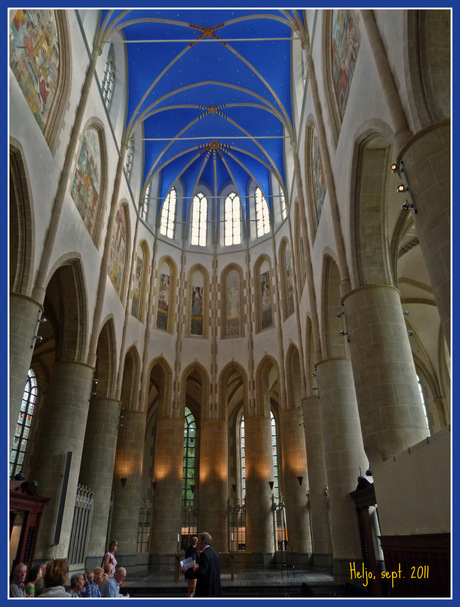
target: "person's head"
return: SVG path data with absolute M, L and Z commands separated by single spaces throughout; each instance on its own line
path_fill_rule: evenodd
M 78 592 L 83 588 L 84 584 L 84 578 L 83 574 L 79 573 L 74 573 L 71 577 L 70 583 L 70 587 L 74 589 Z
M 30 568 L 30 569 L 27 577 L 28 581 L 32 582 L 32 583 L 42 576 L 42 566 L 40 565 L 35 565 Z
M 122 567 L 118 567 L 115 572 L 114 576 L 116 579 L 118 583 L 122 583 L 125 580 L 126 576 L 126 569 Z
M 24 563 L 21 563 L 17 564 L 13 571 L 13 582 L 18 585 L 23 584 L 26 578 L 27 571 L 27 567 Z
M 198 537 L 196 536 L 192 536 L 191 539 L 191 545 L 194 547 L 196 547 L 198 542 Z
M 68 577 L 69 573 L 69 567 L 67 563 L 64 559 L 56 559 L 47 563 L 46 568 L 44 579 L 45 579 L 45 587 L 64 586 L 67 584 Z
M 211 544 L 212 539 L 211 535 L 207 532 L 202 532 L 198 534 L 198 547 L 200 551 L 204 549 L 206 546 Z
M 118 542 L 116 540 L 112 540 L 110 543 L 109 547 L 109 551 L 113 553 L 117 550 L 118 546 Z
M 101 585 L 101 584 L 104 580 L 104 572 L 102 568 L 100 567 L 95 567 L 93 571 L 93 576 L 94 574 L 93 580 L 97 585 Z

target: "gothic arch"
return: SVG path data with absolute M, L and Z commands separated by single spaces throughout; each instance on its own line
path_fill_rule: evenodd
M 174 333 L 175 310 L 177 275 L 177 271 L 176 264 L 170 256 L 166 255 L 159 260 L 156 275 L 156 280 L 155 299 L 156 303 L 155 308 L 155 327 L 160 330 L 164 330 L 171 334 Z
M 108 270 L 108 275 L 121 301 L 125 302 L 129 282 L 128 278 L 131 255 L 130 220 L 128 205 L 126 201 L 122 201 L 119 205 L 116 215 L 111 244 L 111 253 Z
M 298 301 L 301 302 L 303 291 L 305 286 L 306 278 L 305 246 L 300 223 L 301 219 L 298 200 L 296 198 L 294 212 L 294 241 L 296 249 L 297 275 L 299 277 L 298 286 Z
M 247 374 L 243 366 L 234 360 L 225 365 L 220 374 L 218 382 L 218 390 L 219 418 L 225 420 L 229 419 L 233 415 L 233 411 L 242 407 L 244 411 L 247 411 L 248 405 L 248 381 Z
M 134 271 L 133 283 L 131 289 L 131 314 L 141 322 L 145 321 L 144 320 L 146 304 L 146 298 L 148 282 L 148 272 L 150 257 L 149 248 L 145 240 L 141 240 L 138 244 L 137 248 Z M 139 254 L 139 251 L 142 255 L 142 258 Z
M 273 302 L 273 271 L 269 255 L 264 254 L 259 257 L 255 263 L 253 273 L 254 284 L 255 304 L 254 316 L 255 320 L 255 329 L 256 333 L 274 327 L 275 305 Z
M 10 176 L 9 223 L 10 253 L 9 267 L 10 273 L 10 292 L 25 295 L 29 294 L 32 286 L 35 232 L 35 225 L 32 198 L 28 172 L 21 144 L 12 138 L 10 145 Z
M 287 402 L 285 408 L 292 409 L 301 406 L 301 399 L 303 394 L 302 383 L 302 376 L 301 372 L 299 351 L 295 344 L 291 343 L 286 354 L 286 368 Z
M 327 192 L 323 169 L 318 137 L 316 131 L 316 123 L 311 115 L 307 121 L 305 141 L 305 175 L 306 185 L 308 214 L 311 240 L 314 242 Z
M 95 377 L 97 380 L 96 393 L 98 397 L 105 398 L 115 398 L 116 382 L 117 360 L 116 338 L 113 315 L 110 315 L 103 323 L 99 334 L 96 355 Z
M 196 264 L 190 268 L 186 284 L 187 288 L 187 293 L 185 299 L 187 303 L 186 312 L 186 337 L 197 336 L 207 339 L 209 328 L 209 285 L 210 283 L 208 270 L 202 264 Z
M 257 367 L 255 376 L 256 392 L 255 415 L 263 417 L 270 417 L 270 411 L 272 407 L 272 400 L 279 404 L 280 403 L 279 392 L 279 367 L 277 362 L 271 355 L 265 355 L 259 363 Z
M 284 321 L 294 313 L 294 276 L 292 263 L 293 263 L 291 248 L 287 238 L 283 237 L 280 244 L 279 250 L 280 276 L 282 298 L 282 308 Z
M 128 350 L 125 356 L 123 368 L 123 377 L 121 389 L 121 403 L 123 409 L 128 409 L 132 411 L 143 411 L 143 406 L 139 402 L 140 372 L 140 365 L 141 363 L 139 353 L 136 346 L 132 345 Z
M 245 332 L 244 330 L 246 319 L 244 313 L 244 286 L 243 273 L 241 267 L 235 263 L 231 263 L 225 267 L 222 271 L 220 279 L 220 285 L 221 291 L 220 295 L 221 301 L 221 338 L 230 337 L 244 337 Z M 237 284 L 228 285 L 229 276 L 232 271 L 237 273 Z
M 159 417 L 173 417 L 173 373 L 169 364 L 161 355 L 151 362 L 147 375 L 148 386 L 147 387 L 145 407 L 149 417 L 154 409 Z
M 194 415 L 198 425 L 199 421 L 203 419 L 211 419 L 210 408 L 210 381 L 208 373 L 201 363 L 195 361 L 186 367 L 181 376 L 181 381 L 180 406 L 179 417 L 183 419 L 184 415 L 185 406 L 188 406 Z

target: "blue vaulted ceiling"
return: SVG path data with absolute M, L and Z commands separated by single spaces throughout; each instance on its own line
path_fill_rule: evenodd
M 144 127 L 145 151 L 144 184 L 153 176 L 159 175 L 162 199 L 179 177 L 185 185 L 187 198 L 193 194 L 198 182 L 206 182 L 216 197 L 227 183 L 232 182 L 243 201 L 252 178 L 261 187 L 269 203 L 271 199 L 270 176 L 284 187 L 284 137 L 290 137 L 292 127 L 291 104 L 291 41 L 295 27 L 302 21 L 296 11 L 256 10 L 143 10 L 103 11 L 100 27 L 108 41 L 113 31 L 121 31 L 126 42 L 128 69 L 128 109 L 126 127 L 129 132 L 142 121 Z

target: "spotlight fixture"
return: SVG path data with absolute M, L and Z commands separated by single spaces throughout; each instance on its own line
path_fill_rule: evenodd
M 401 183 L 401 184 L 398 185 L 397 190 L 399 192 L 403 192 L 408 190 L 405 185 Z
M 408 330 L 407 332 L 409 336 L 413 336 L 414 335 L 414 331 L 412 330 Z
M 45 317 L 41 317 L 38 322 L 42 324 L 48 323 L 47 322 L 47 318 Z
M 339 312 L 335 315 L 339 318 L 342 317 L 344 313 L 345 312 Z
M 403 313 L 403 315 L 407 316 L 409 315 L 409 311 L 408 310 L 404 310 Z
M 347 332 L 343 330 L 341 330 L 339 334 L 342 336 L 348 335 L 347 334 Z
M 410 203 L 406 201 L 402 206 L 401 204 L 401 210 L 407 211 L 407 210 L 411 209 L 414 214 L 418 213 L 413 203 Z
M 398 171 L 398 164 L 394 163 L 392 164 L 391 165 L 391 169 L 393 173 L 397 173 Z
M 300 487 L 302 485 L 303 477 L 304 476 L 297 476 L 297 479 Z
M 313 373 L 309 374 L 312 376 L 310 377 L 316 377 L 316 373 L 311 372 Z

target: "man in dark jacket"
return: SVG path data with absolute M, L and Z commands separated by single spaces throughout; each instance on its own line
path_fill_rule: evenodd
M 195 597 L 221 596 L 220 563 L 219 555 L 212 549 L 210 545 L 212 538 L 208 532 L 203 532 L 198 535 L 198 543 L 197 547 L 199 552 L 198 565 L 195 566 L 195 574 L 197 581 Z

